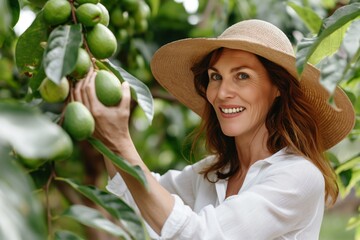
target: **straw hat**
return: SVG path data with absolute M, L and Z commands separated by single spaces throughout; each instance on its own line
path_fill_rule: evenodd
M 293 48 L 291 43 L 285 34 L 277 27 L 267 22 L 260 20 L 245 20 L 233 25 L 228 28 L 217 38 L 190 38 L 172 42 L 161 47 L 154 55 L 151 63 L 151 67 L 154 77 L 162 86 L 182 103 L 201 116 L 205 105 L 205 100 L 197 94 L 193 82 L 194 78 L 191 67 L 202 59 L 213 50 L 222 47 L 247 51 L 261 56 L 281 66 L 298 79 L 296 67 L 296 61 Z M 336 88 L 334 96 L 335 102 L 337 106 L 337 110 L 330 106 L 328 102 L 330 95 L 320 84 L 319 79 L 320 71 L 308 63 L 300 79 L 300 84 L 308 101 L 315 106 L 318 112 L 315 117 L 319 122 L 319 130 L 327 149 L 331 148 L 349 134 L 354 125 L 355 119 L 355 114 L 352 104 L 346 95 L 340 88 Z

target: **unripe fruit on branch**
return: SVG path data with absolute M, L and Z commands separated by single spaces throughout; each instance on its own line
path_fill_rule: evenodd
M 93 134 L 95 127 L 95 122 L 93 117 L 89 110 L 80 102 L 72 102 L 67 105 L 65 110 L 64 117 L 63 128 L 68 132 L 70 136 L 79 141 L 83 140 L 89 137 Z
M 78 55 L 74 70 L 73 71 L 70 75 L 71 76 L 77 80 L 78 80 L 84 77 L 88 72 L 90 68 L 92 63 L 89 55 L 84 48 L 79 48 Z
M 100 23 L 104 25 L 104 26 L 108 26 L 109 24 L 110 18 L 109 13 L 106 7 L 100 3 L 99 3 L 96 5 L 100 8 L 101 12 L 101 19 Z
M 121 100 L 122 94 L 121 86 L 121 82 L 119 80 L 114 74 L 108 71 L 104 70 L 99 70 L 96 75 L 95 80 L 95 88 L 97 97 L 101 103 L 105 105 L 106 106 L 114 106 L 118 105 Z
M 57 84 L 50 80 L 50 79 L 46 78 L 43 80 L 39 88 L 39 90 L 40 94 L 44 101 L 51 103 L 56 103 L 64 101 L 67 97 L 69 93 L 69 83 L 67 79 L 68 78 L 63 77 L 60 82 L 60 84 Z
M 103 59 L 108 58 L 114 55 L 116 51 L 117 47 L 117 41 L 114 35 L 107 27 L 102 24 L 96 24 L 88 33 L 86 37 L 87 43 L 91 52 L 95 58 L 99 59 Z
M 53 26 L 65 23 L 69 20 L 71 13 L 71 4 L 66 0 L 50 0 L 44 5 L 43 9 L 43 13 L 44 19 L 49 25 Z
M 90 27 L 95 25 L 101 21 L 102 13 L 101 9 L 95 4 L 89 3 L 85 3 L 81 5 L 76 9 L 76 16 L 79 22 L 85 26 L 86 26 Z

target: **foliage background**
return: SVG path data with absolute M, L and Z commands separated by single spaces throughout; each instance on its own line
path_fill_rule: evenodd
M 227 0 L 192 1 L 148 0 L 143 2 L 150 7 L 150 14 L 146 19 L 146 23 L 137 22 L 130 8 L 131 4 L 124 4 L 132 0 L 102 0 L 114 19 L 115 11 L 128 12 L 131 20 L 123 24 L 112 20 L 109 27 L 117 37 L 119 49 L 111 61 L 125 69 L 146 84 L 154 97 L 154 120 L 150 126 L 141 108 L 134 105 L 131 123 L 131 131 L 135 144 L 144 160 L 151 170 L 162 173 L 171 168 L 181 168 L 201 157 L 203 153 L 198 153 L 194 156 L 190 155 L 191 140 L 187 137 L 199 123 L 199 118 L 180 104 L 160 87 L 152 77 L 149 66 L 152 54 L 163 44 L 186 37 L 212 37 L 218 35 L 228 26 L 242 19 L 257 18 L 271 22 L 280 27 L 297 47 L 304 37 L 313 37 L 317 32 L 307 24 L 307 15 L 316 14 L 320 20 L 329 17 L 336 9 L 358 1 L 316 0 L 291 1 L 303 9 L 303 14 L 294 10 L 289 1 L 267 0 L 249 0 L 245 1 Z M 9 157 L 7 148 L 1 148 L 1 169 L 7 172 L 15 172 L 29 181 L 33 197 L 28 196 L 25 189 L 23 193 L 14 180 L 6 177 L 5 172 L 0 179 L 1 184 L 13 181 L 13 186 L 6 191 L 22 192 L 14 197 L 28 198 L 41 203 L 35 209 L 42 206 L 43 210 L 33 210 L 37 213 L 28 215 L 44 223 L 34 228 L 47 233 L 48 238 L 68 239 L 63 235 L 54 235 L 57 230 L 68 230 L 85 239 L 110 239 L 112 235 L 103 231 L 99 231 L 97 227 L 83 227 L 78 218 L 74 220 L 62 217 L 63 213 L 72 205 L 81 204 L 97 209 L 105 214 L 100 206 L 87 198 L 63 181 L 48 181 L 54 173 L 63 178 L 69 178 L 82 184 L 96 186 L 103 189 L 106 184 L 107 178 L 101 156 L 87 141 L 74 142 L 74 151 L 70 159 L 64 161 L 47 163 L 36 169 L 29 169 L 21 165 L 18 169 L 9 164 L 14 159 Z M 331 73 L 342 72 L 344 64 L 353 70 L 335 79 L 324 79 L 324 85 L 331 89 L 336 84 L 340 84 L 347 92 L 351 98 L 357 113 L 357 122 L 351 136 L 328 152 L 339 175 L 339 182 L 341 189 L 341 198 L 351 195 L 357 199 L 359 174 L 360 146 L 359 128 L 360 102 L 359 34 L 360 26 L 358 19 L 346 30 L 349 34 L 337 38 L 344 39 L 336 49 L 340 50 L 318 64 L 322 67 L 327 67 Z M 0 0 L 0 102 L 14 101 L 25 102 L 31 107 L 36 106 L 45 115 L 54 120 L 61 106 L 47 104 L 34 100 L 28 100 L 28 86 L 30 77 L 19 72 L 15 62 L 16 44 L 21 32 L 17 24 L 13 30 L 7 26 L 14 26 L 19 15 L 25 14 L 38 13 L 46 0 L 19 1 L 19 7 L 14 0 Z M 359 224 L 357 210 L 358 202 L 354 201 L 353 208 L 345 216 L 328 212 L 321 235 L 323 239 L 339 239 L 331 230 L 337 229 L 337 234 L 341 233 L 342 239 L 352 239 L 359 235 L 357 228 Z M 193 10 L 187 7 L 189 2 L 198 2 L 198 7 Z M 349 225 L 353 230 L 345 232 L 346 222 L 352 217 Z M 0 204 L 5 194 L 4 188 L 0 188 Z M 40 129 L 39 136 L 47 134 Z M 7 216 L 12 217 L 14 213 L 9 212 Z M 332 223 L 332 219 L 341 220 Z M 4 223 L 0 219 L 0 227 Z

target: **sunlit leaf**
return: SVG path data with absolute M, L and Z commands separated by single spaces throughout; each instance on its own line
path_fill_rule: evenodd
M 124 171 L 131 175 L 141 183 L 147 188 L 148 188 L 148 184 L 145 176 L 143 171 L 142 170 L 139 166 L 133 166 L 129 164 L 129 163 L 119 156 L 114 153 L 109 149 L 100 141 L 94 138 L 91 137 L 87 139 L 95 149 L 104 155 L 108 158 L 117 166 Z
M 57 180 L 65 181 L 82 194 L 91 200 L 95 203 L 99 205 L 109 212 L 114 218 L 124 223 L 128 230 L 135 239 L 140 240 L 147 239 L 147 236 L 143 222 L 133 209 L 117 196 L 113 194 L 103 191 L 93 186 L 85 186 L 76 184 L 75 182 L 69 179 L 57 178 Z
M 152 94 L 146 85 L 138 79 L 133 76 L 122 68 L 118 66 L 115 65 L 109 61 L 105 61 L 101 63 L 103 64 L 108 68 L 120 79 L 127 81 L 136 94 L 136 99 L 139 105 L 144 112 L 150 124 L 152 122 L 154 114 L 154 106 Z
M 17 42 L 15 53 L 16 63 L 21 73 L 29 72 L 32 73 L 37 71 L 41 64 L 43 56 L 44 50 L 43 45 L 47 40 L 47 36 L 48 26 L 45 24 L 42 11 L 37 14 L 35 19 L 28 29 L 20 36 Z
M 350 219 L 347 225 L 347 227 L 345 228 L 349 230 L 360 226 L 360 216 L 358 216 L 354 217 L 350 218 Z
M 124 238 L 125 239 L 131 239 L 127 233 L 121 228 L 106 218 L 97 210 L 81 205 L 71 205 L 70 208 L 63 213 L 63 216 L 69 217 L 76 220 L 81 223 L 89 227 L 91 227 L 102 230 L 111 234 L 115 236 Z
M 0 138 L 0 210 L 1 214 L 0 221 L 0 239 L 22 240 L 23 239 L 33 240 L 46 239 L 46 229 L 44 215 L 41 204 L 33 194 L 33 186 L 31 180 L 26 173 L 19 168 L 19 165 L 15 165 L 14 159 L 10 156 L 11 148 L 4 143 Z
M 322 39 L 321 44 L 320 43 L 316 49 L 315 49 L 311 55 L 308 60 L 311 63 L 315 65 L 320 62 L 320 61 L 326 57 L 331 55 L 338 51 L 340 47 L 346 32 L 350 25 L 350 21 L 349 23 L 345 24 L 341 27 L 326 37 Z
M 76 60 L 77 62 L 78 51 L 82 43 L 82 29 L 80 23 L 75 25 L 61 25 L 54 29 L 51 33 L 48 40 L 47 46 L 44 53 L 44 59 L 43 61 L 45 72 L 48 78 L 56 83 L 60 83 L 60 81 L 63 77 L 72 72 L 75 66 Z
M 322 19 L 317 15 L 317 13 L 310 8 L 308 7 L 304 7 L 299 5 L 294 2 L 288 2 L 287 4 L 297 13 L 300 18 L 311 32 L 314 34 L 318 33 L 320 29 L 322 23 Z
M 354 169 L 356 167 L 360 169 L 360 157 L 355 157 L 357 158 L 354 158 L 341 164 L 341 165 L 336 168 L 336 173 L 338 174 L 342 172 L 347 170 Z
M 51 121 L 39 111 L 36 110 L 17 103 L 4 103 L 0 102 L 0 140 L 4 141 L 12 146 L 15 152 L 28 159 L 43 159 L 54 160 L 67 158 L 71 154 L 73 147 L 71 139 L 66 132 L 62 130 L 62 128 Z
M 319 61 L 330 54 L 329 53 L 334 51 L 334 47 L 340 42 L 342 41 L 344 31 L 346 27 L 348 27 L 350 22 L 359 17 L 360 13 L 360 3 L 352 3 L 354 4 L 347 5 L 336 10 L 334 14 L 324 20 L 321 28 L 317 37 L 311 38 L 304 38 L 298 45 L 298 50 L 296 55 L 297 59 L 297 69 L 300 76 L 304 69 L 306 63 L 311 57 L 315 65 Z M 325 49 L 330 46 L 330 50 Z M 322 43 L 328 43 L 326 45 Z

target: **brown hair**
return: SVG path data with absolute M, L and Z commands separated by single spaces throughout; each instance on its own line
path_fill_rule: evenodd
M 280 96 L 276 98 L 266 117 L 266 126 L 269 133 L 269 137 L 267 141 L 267 147 L 270 152 L 274 153 L 285 147 L 289 147 L 294 153 L 301 155 L 308 159 L 317 166 L 324 176 L 325 184 L 326 201 L 331 205 L 335 203 L 338 193 L 338 186 L 336 180 L 336 174 L 324 155 L 325 149 L 322 142 L 317 125 L 314 118 L 315 112 L 315 108 L 305 100 L 299 81 L 280 66 L 260 56 L 257 56 L 267 71 L 273 84 L 279 89 Z M 201 124 L 195 136 L 195 140 L 199 139 L 201 135 L 205 134 L 205 144 L 206 148 L 209 152 L 218 156 L 218 161 L 202 171 L 207 180 L 209 172 L 215 172 L 219 179 L 224 179 L 233 175 L 238 171 L 240 167 L 234 139 L 223 134 L 214 110 L 206 98 L 206 91 L 208 83 L 208 75 L 207 71 L 210 66 L 214 65 L 221 55 L 223 48 L 219 48 L 210 53 L 201 61 L 193 66 L 192 70 L 195 77 L 195 86 L 197 93 L 206 100 L 206 104 L 202 118 Z M 223 172 L 225 167 L 229 167 L 227 172 Z M 194 144 L 193 151 L 196 146 Z

